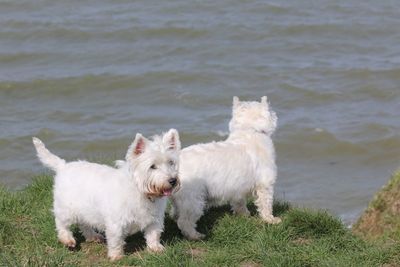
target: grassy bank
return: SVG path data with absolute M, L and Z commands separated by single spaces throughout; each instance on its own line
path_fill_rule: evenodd
M 232 215 L 227 207 L 210 210 L 199 223 L 200 231 L 207 234 L 207 239 L 200 242 L 186 241 L 180 234 L 175 223 L 167 218 L 165 232 L 162 237 L 162 241 L 166 246 L 166 252 L 159 254 L 151 254 L 144 250 L 145 244 L 142 234 L 137 234 L 127 239 L 126 256 L 114 265 L 159 266 L 383 266 L 400 266 L 399 243 L 384 246 L 367 241 L 355 236 L 336 218 L 324 212 L 291 208 L 287 203 L 275 203 L 274 212 L 283 218 L 283 223 L 279 225 L 267 225 L 254 216 L 247 218 Z M 45 175 L 36 178 L 34 183 L 23 191 L 12 193 L 4 189 L 0 189 L 0 266 L 111 266 L 106 257 L 106 244 L 85 243 L 79 233 L 75 231 L 80 243 L 75 251 L 70 251 L 57 242 L 53 217 L 51 213 L 52 193 L 52 178 Z M 254 206 L 249 204 L 253 215 L 255 212 Z
M 375 195 L 368 207 L 353 228 L 354 232 L 359 235 L 371 240 L 379 240 L 385 243 L 394 242 L 400 242 L 400 171 L 395 173 L 386 185 L 378 192 Z

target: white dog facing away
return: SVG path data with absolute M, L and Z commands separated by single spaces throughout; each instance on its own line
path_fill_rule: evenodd
M 271 137 L 277 126 L 277 116 L 270 108 L 265 95 L 260 102 L 241 102 L 238 97 L 233 97 L 233 105 L 232 118 L 229 124 L 230 133 L 228 138 L 224 141 L 193 145 L 181 150 L 179 175 L 181 183 L 181 190 L 172 195 L 172 205 L 171 214 L 183 234 L 188 238 L 193 240 L 202 239 L 204 235 L 196 231 L 197 222 L 207 207 L 230 203 L 235 214 L 250 215 L 246 205 L 248 197 L 252 194 L 256 197 L 255 203 L 260 216 L 265 222 L 273 224 L 281 222 L 280 218 L 273 216 L 272 212 L 274 185 L 276 179 L 277 171 L 274 146 Z
M 94 230 L 105 231 L 108 250 L 108 255 L 111 260 L 116 260 L 122 258 L 125 236 L 143 230 L 148 249 L 155 252 L 162 251 L 164 247 L 160 242 L 160 238 L 164 225 L 164 215 L 168 196 L 178 189 L 180 184 L 178 176 L 180 144 L 178 133 L 175 129 L 171 129 L 162 136 L 154 136 L 152 142 L 138 133 L 126 153 L 126 164 L 118 169 L 104 165 L 82 161 L 67 162 L 51 153 L 38 138 L 33 137 L 33 142 L 40 160 L 44 165 L 56 172 L 54 184 L 54 201 L 53 206 L 57 233 L 59 241 L 69 247 L 76 247 L 76 242 L 70 229 L 71 224 L 77 224 L 85 237 L 86 241 L 100 241 L 104 237 Z

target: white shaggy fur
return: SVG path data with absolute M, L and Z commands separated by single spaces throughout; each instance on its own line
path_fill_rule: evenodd
M 277 173 L 274 147 L 271 137 L 277 126 L 277 118 L 275 112 L 270 111 L 265 95 L 260 102 L 240 102 L 238 97 L 233 97 L 233 107 L 232 118 L 229 124 L 230 134 L 226 141 L 192 145 L 182 150 L 180 156 L 180 168 L 181 190 L 172 196 L 173 209 L 170 214 L 177 219 L 178 227 L 187 238 L 196 240 L 205 236 L 196 231 L 196 223 L 207 207 L 230 203 L 234 212 L 248 216 L 249 212 L 246 206 L 247 197 L 253 193 L 256 197 L 255 203 L 258 209 L 259 214 L 266 223 L 279 223 L 281 219 L 272 215 L 273 191 Z
M 42 142 L 34 136 L 33 141 L 39 158 L 44 165 L 56 172 L 54 187 L 54 212 L 57 232 L 59 241 L 69 247 L 74 247 L 76 242 L 69 228 L 73 224 L 77 224 L 87 241 L 99 241 L 103 236 L 94 230 L 105 231 L 108 248 L 108 255 L 112 261 L 122 257 L 125 237 L 138 231 L 144 231 L 145 238 L 149 249 L 153 251 L 162 251 L 164 247 L 160 242 L 160 238 L 164 225 L 164 214 L 168 196 L 179 187 L 178 166 L 180 147 L 180 142 L 178 133 L 174 128 L 162 136 L 156 136 L 150 141 L 138 133 L 126 154 L 126 164 L 118 169 L 104 165 L 82 161 L 75 161 L 67 163 L 47 150 Z

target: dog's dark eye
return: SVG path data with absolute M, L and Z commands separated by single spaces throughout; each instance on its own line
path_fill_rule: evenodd
M 175 162 L 172 160 L 170 160 L 169 162 L 168 160 L 168 164 L 171 166 L 175 165 Z
M 157 166 L 154 164 L 153 163 L 150 167 L 150 169 L 154 169 L 153 170 L 157 169 Z

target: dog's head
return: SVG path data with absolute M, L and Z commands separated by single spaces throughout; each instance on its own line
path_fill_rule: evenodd
M 180 186 L 180 182 L 178 174 L 179 166 L 179 154 L 181 147 L 178 131 L 174 129 L 170 129 L 169 131 L 161 136 L 154 136 L 153 140 L 149 140 L 138 133 L 127 152 L 126 161 L 140 191 L 147 195 L 150 198 L 169 196 L 174 192 L 178 190 Z
M 236 95 L 233 99 L 232 118 L 229 124 L 229 128 L 231 132 L 239 130 L 253 130 L 260 133 L 270 136 L 275 130 L 277 126 L 277 117 L 274 111 L 270 110 L 266 95 L 261 98 L 261 102 L 251 101 L 240 101 Z

